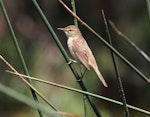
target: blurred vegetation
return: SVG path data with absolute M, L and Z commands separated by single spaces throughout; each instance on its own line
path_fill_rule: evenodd
M 62 84 L 73 87 L 79 88 L 73 75 L 67 65 L 64 59 L 45 26 L 34 7 L 32 1 L 20 1 L 16 0 L 10 1 L 5 0 L 4 3 L 20 46 L 26 63 L 31 76 L 35 76 L 46 80 Z M 142 0 L 137 1 L 135 0 L 128 0 L 124 1 L 116 0 L 111 1 L 107 0 L 83 0 L 81 1 L 76 1 L 77 14 L 83 19 L 101 35 L 106 39 L 108 38 L 101 13 L 102 8 L 105 12 L 107 18 L 112 20 L 119 28 L 127 36 L 146 53 L 150 56 L 150 34 L 149 36 L 150 26 L 146 5 L 146 1 Z M 92 50 L 95 56 L 101 72 L 109 85 L 107 89 L 102 86 L 93 70 L 86 72 L 84 81 L 88 89 L 88 91 L 118 100 L 120 100 L 112 61 L 109 49 L 108 49 L 85 28 L 79 25 L 80 29 Z M 126 99 L 128 104 L 142 108 L 146 110 L 150 110 L 150 98 L 149 87 L 142 79 L 118 58 L 117 61 L 125 90 Z M 79 115 L 83 115 L 83 96 L 54 87 L 36 82 L 34 83 L 35 87 L 47 97 L 47 99 L 52 101 L 55 106 L 66 112 L 75 113 Z M 67 52 L 68 50 L 66 44 L 66 38 L 64 34 L 56 29 L 59 27 L 64 27 L 73 23 L 73 18 L 56 0 L 48 1 L 44 0 L 38 1 L 48 19 L 51 23 Z M 0 54 L 8 60 L 19 72 L 23 72 L 21 65 L 8 28 L 2 10 L 0 10 Z M 132 63 L 147 76 L 149 76 L 150 63 L 146 61 L 128 44 L 111 29 L 111 34 L 114 47 L 120 52 Z M 3 117 L 19 117 L 38 116 L 37 112 L 23 104 L 0 92 L 0 102 L 2 102 L 0 108 L 0 114 Z M 29 89 L 23 82 L 14 76 L 5 72 L 6 69 L 8 69 L 4 63 L 0 60 L 0 81 L 1 83 L 29 96 L 31 96 Z M 95 99 L 94 100 L 100 108 L 104 117 L 118 117 L 123 115 L 123 111 L 120 106 L 103 101 Z M 135 111 L 130 110 L 131 117 L 137 117 L 137 115 L 143 117 L 149 117 Z M 66 1 L 66 3 L 71 9 L 70 1 Z M 92 115 L 92 111 L 89 106 L 89 115 Z M 78 65 L 75 66 L 79 69 Z

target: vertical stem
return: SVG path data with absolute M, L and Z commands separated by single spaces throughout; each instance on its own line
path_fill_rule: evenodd
M 75 0 L 71 0 L 71 4 L 73 12 L 76 14 L 76 13 Z M 79 27 L 78 26 L 78 22 L 76 18 L 74 18 L 74 22 L 75 26 Z
M 124 110 L 125 111 L 125 115 L 126 117 L 130 117 L 129 110 L 128 109 L 126 100 L 124 91 L 122 83 L 120 76 L 119 70 L 117 64 L 114 53 L 112 52 L 114 51 L 111 51 L 112 61 L 113 59 L 114 68 L 116 73 L 119 90 L 120 96 L 122 98 Z M 102 13 L 104 21 L 106 28 L 106 29 L 108 36 L 110 45 L 113 46 L 112 43 L 110 33 L 108 27 L 108 26 L 105 15 L 103 10 L 102 9 Z
M 84 116 L 87 117 L 88 117 L 88 112 L 87 114 L 88 110 L 87 112 L 87 106 L 86 97 L 87 96 L 83 95 L 83 99 L 84 107 Z
M 150 0 L 146 0 L 148 13 L 149 19 L 150 21 Z
M 23 69 L 25 73 L 25 74 L 29 76 L 29 73 L 26 65 L 22 54 L 21 50 L 17 41 L 17 39 L 12 27 L 12 26 L 9 19 L 7 12 L 2 0 L 0 2 L 0 4 L 4 14 L 4 16 L 7 22 L 11 35 L 16 49 L 21 62 Z M 35 91 L 30 88 L 31 91 L 34 99 L 36 103 L 37 101 L 38 103 L 38 99 L 35 92 L 33 92 Z M 43 117 L 41 112 L 37 106 L 38 113 L 39 111 L 39 116 L 42 117 Z M 30 79 L 29 78 L 28 81 L 31 85 L 32 83 Z

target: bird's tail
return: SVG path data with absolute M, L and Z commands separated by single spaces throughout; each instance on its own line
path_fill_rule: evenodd
M 108 86 L 102 75 L 99 70 L 97 66 L 95 67 L 93 67 L 93 68 L 98 76 L 100 80 L 105 87 L 109 87 Z

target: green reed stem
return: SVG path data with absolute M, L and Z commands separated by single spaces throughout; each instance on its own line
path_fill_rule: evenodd
M 113 62 L 116 75 L 117 79 L 118 85 L 120 96 L 122 99 L 124 109 L 125 113 L 125 115 L 126 117 L 130 117 L 129 111 L 127 105 L 126 99 L 124 91 L 123 86 L 121 79 L 119 70 L 116 60 L 115 55 L 111 49 L 111 54 Z M 102 13 L 105 25 L 107 34 L 108 36 L 109 42 L 112 47 L 113 47 L 112 41 L 109 30 L 107 21 L 103 10 L 102 9 Z
M 147 8 L 149 19 L 150 22 L 150 0 L 146 0 Z
M 76 11 L 75 0 L 71 0 L 71 4 L 73 12 L 76 14 Z M 78 22 L 76 18 L 74 18 L 74 22 L 75 26 L 79 27 L 78 26 Z
M 19 57 L 24 71 L 26 75 L 29 75 L 29 73 L 26 65 L 24 59 L 20 48 L 15 34 L 13 30 L 12 26 L 9 19 L 7 12 L 2 0 L 0 1 L 0 5 L 4 14 L 4 16 L 5 18 L 10 31 L 14 44 L 17 51 Z M 38 103 L 38 99 L 35 92 L 33 92 L 35 91 L 30 88 L 31 92 L 36 103 Z M 37 106 L 38 113 L 39 111 L 39 116 L 42 117 L 43 117 L 41 112 Z M 32 82 L 29 78 L 28 81 L 28 82 L 32 84 Z

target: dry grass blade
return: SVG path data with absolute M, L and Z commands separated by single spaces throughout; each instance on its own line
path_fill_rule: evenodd
M 60 112 L 62 111 L 58 112 L 59 114 L 69 117 L 82 117 L 77 115 L 64 112 Z
M 69 12 L 72 16 L 76 18 L 82 25 L 86 25 L 86 23 L 79 18 L 76 14 L 77 13 L 75 13 L 69 9 L 67 5 L 65 4 L 64 3 L 62 0 L 58 0 Z

